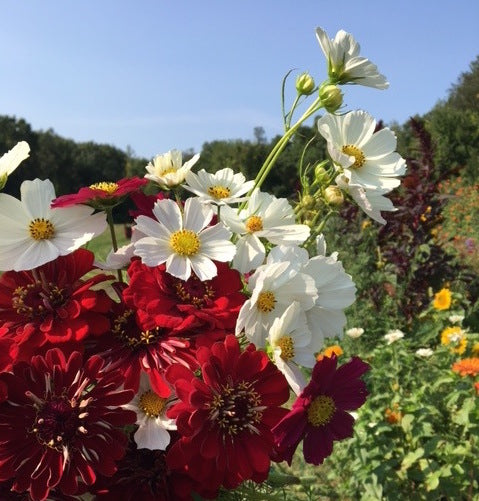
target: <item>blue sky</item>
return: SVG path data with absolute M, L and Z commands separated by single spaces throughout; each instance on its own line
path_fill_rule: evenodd
M 20 1 L 0 0 L 0 114 L 24 118 L 36 129 L 52 128 L 60 135 L 79 141 L 92 141 L 111 144 L 124 149 L 129 145 L 139 156 L 150 157 L 173 148 L 200 150 L 203 143 L 217 139 L 252 139 L 254 126 L 263 126 L 269 138 L 281 132 L 280 89 L 283 76 L 289 69 L 308 70 L 318 82 L 326 78 L 325 61 L 313 31 L 320 25 L 332 38 L 339 29 L 350 31 L 361 45 L 361 54 L 373 61 L 390 82 L 390 89 L 382 91 L 356 86 L 345 87 L 345 101 L 350 109 L 364 109 L 379 119 L 403 122 L 411 115 L 428 111 L 438 100 L 445 97 L 448 89 L 479 52 L 479 2 L 475 0 L 438 1 L 424 0 L 384 1 L 262 0 L 192 0 L 188 1 L 144 0 Z

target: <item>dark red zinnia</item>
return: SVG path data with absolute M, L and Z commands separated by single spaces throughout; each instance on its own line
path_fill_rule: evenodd
M 88 187 L 83 187 L 75 194 L 64 195 L 54 199 L 51 205 L 52 208 L 63 207 L 67 207 L 80 204 L 88 205 L 97 209 L 102 210 L 111 208 L 122 202 L 127 196 L 138 191 L 143 186 L 149 182 L 144 178 L 132 177 L 134 178 L 124 178 L 116 182 L 102 182 L 96 183 Z
M 0 381 L 8 386 L 8 399 L 0 404 L 0 482 L 14 479 L 12 489 L 17 492 L 28 492 L 34 501 L 47 500 L 50 490 L 54 489 L 68 496 L 77 493 L 79 480 L 88 485 L 94 484 L 97 472 L 110 477 L 116 470 L 115 461 L 123 456 L 127 438 L 119 428 L 135 422 L 136 414 L 121 407 L 132 399 L 133 392 L 121 389 L 123 381 L 121 374 L 117 371 L 106 370 L 102 358 L 94 356 L 84 363 L 80 352 L 73 352 L 67 360 L 61 350 L 54 348 L 44 356 L 34 356 L 29 364 L 22 362 L 14 366 L 13 373 L 0 373 Z
M 152 268 L 145 265 L 138 259 L 134 259 L 128 270 L 130 278 L 129 285 L 123 293 L 126 303 L 137 309 L 140 316 L 145 315 L 154 320 L 155 325 L 165 327 L 190 338 L 195 338 L 197 344 L 210 344 L 214 341 L 223 339 L 226 333 L 230 333 L 234 331 L 239 311 L 246 299 L 245 295 L 241 292 L 242 288 L 241 276 L 236 270 L 230 269 L 227 263 L 216 262 L 217 276 L 210 280 L 201 281 L 194 274 L 186 281 L 177 278 L 167 273 L 165 264 Z
M 123 302 L 115 306 L 111 329 L 109 333 L 99 338 L 92 349 L 110 363 L 112 367 L 119 368 L 123 374 L 125 387 L 138 391 L 141 373 L 146 372 L 154 389 L 160 396 L 165 397 L 170 395 L 171 389 L 164 379 L 164 372 L 172 364 L 179 363 L 196 370 L 198 366 L 194 351 L 187 339 L 175 336 L 170 329 L 156 326 L 153 320 L 143 316 L 141 319 L 135 310 L 127 307 Z
M 246 479 L 261 482 L 267 478 L 274 446 L 271 429 L 288 411 L 280 407 L 289 398 L 289 389 L 285 378 L 269 360 L 265 352 L 259 351 L 251 344 L 242 352 L 237 339 L 232 335 L 228 335 L 223 342 L 216 342 L 210 347 L 201 347 L 196 351 L 203 379 L 197 378 L 193 372 L 177 364 L 167 370 L 166 377 L 174 386 L 180 402 L 170 408 L 168 416 L 177 420 L 177 425 L 181 438 L 169 450 L 167 460 L 169 467 L 185 472 L 195 481 L 197 492 L 204 497 L 215 497 L 221 484 L 228 489 L 233 489 Z
M 325 357 L 314 366 L 310 383 L 306 386 L 296 400 L 291 410 L 273 429 L 275 443 L 279 452 L 278 456 L 279 460 L 286 460 L 290 465 L 294 452 L 302 439 L 305 462 L 317 465 L 322 463 L 332 452 L 334 441 L 340 440 L 353 436 L 353 429 L 354 419 L 349 412 L 358 409 L 365 401 L 368 394 L 365 384 L 360 378 L 363 374 L 369 370 L 370 366 L 357 357 L 353 357 L 350 361 L 337 368 L 337 360 L 334 354 L 331 358 Z
M 25 349 L 43 345 L 47 343 L 57 343 L 78 342 L 90 335 L 101 335 L 110 329 L 109 315 L 113 302 L 104 290 L 93 290 L 93 286 L 111 279 L 103 273 L 82 278 L 93 269 L 94 253 L 84 249 L 79 249 L 73 252 L 32 270 L 19 272 L 11 271 L 5 272 L 0 278 L 0 313 L 3 322 L 8 322 L 10 335 L 20 346 L 28 344 Z

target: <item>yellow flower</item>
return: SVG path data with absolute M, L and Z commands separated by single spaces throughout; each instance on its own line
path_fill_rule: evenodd
M 361 230 L 363 231 L 371 225 L 371 221 L 369 220 L 364 220 L 361 225 Z
M 451 292 L 448 288 L 444 288 L 439 291 L 439 292 L 435 294 L 433 302 L 433 307 L 437 310 L 446 310 L 450 308 L 451 304 Z
M 478 355 L 479 357 L 479 342 L 477 342 L 473 345 L 472 350 L 472 354 L 477 357 Z
M 466 333 L 458 325 L 453 327 L 448 327 L 443 330 L 441 334 L 441 344 L 445 346 L 452 345 L 451 350 L 454 353 L 461 354 L 465 351 L 467 344 Z
M 334 354 L 337 358 L 338 357 L 343 354 L 343 352 L 342 348 L 338 345 L 333 345 L 326 348 L 325 348 L 322 354 L 318 354 L 316 358 L 318 362 L 319 361 L 321 360 L 325 357 L 331 358 Z

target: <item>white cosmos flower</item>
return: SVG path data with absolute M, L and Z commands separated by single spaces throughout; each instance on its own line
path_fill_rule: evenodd
M 434 351 L 430 348 L 418 348 L 415 353 L 419 356 L 425 358 L 427 358 L 433 355 Z
M 390 191 L 386 189 L 368 189 L 358 185 L 354 185 L 350 183 L 344 174 L 339 174 L 335 180 L 337 185 L 344 191 L 349 194 L 362 210 L 370 217 L 374 220 L 382 224 L 386 224 L 386 221 L 381 214 L 381 211 L 392 212 L 397 211 L 390 199 L 389 199 L 383 195 Z
M 167 408 L 172 405 L 173 401 L 161 397 L 152 389 L 148 378 L 142 373 L 138 392 L 130 403 L 123 406 L 126 409 L 135 411 L 137 415 L 137 419 L 136 424 L 139 426 L 134 435 L 134 439 L 139 449 L 144 448 L 152 450 L 165 450 L 170 442 L 170 435 L 168 430 L 177 430 L 175 420 L 166 417 Z
M 18 143 L 10 150 L 2 156 L 0 158 L 0 190 L 4 186 L 8 176 L 19 166 L 19 164 L 29 156 L 30 148 L 27 142 L 23 141 Z
M 323 52 L 328 62 L 328 74 L 332 83 L 337 84 L 358 84 L 379 89 L 384 89 L 388 88 L 389 84 L 384 76 L 378 72 L 377 66 L 366 58 L 359 56 L 360 46 L 355 40 L 352 35 L 342 30 L 338 31 L 334 39 L 330 39 L 324 30 L 318 27 L 316 30 L 316 36 Z
M 378 189 L 390 191 L 399 185 L 401 181 L 396 177 L 403 175 L 406 170 L 406 161 L 395 151 L 397 142 L 394 132 L 387 127 L 375 132 L 376 122 L 374 118 L 365 111 L 358 110 L 339 116 L 326 113 L 318 122 L 319 131 L 327 141 L 328 152 L 338 168 L 348 180 L 351 185 L 360 186 L 366 189 Z
M 186 175 L 185 180 L 187 184 L 183 185 L 184 188 L 190 191 L 198 196 L 202 202 L 209 202 L 218 205 L 223 205 L 235 203 L 245 200 L 242 196 L 248 192 L 254 185 L 254 181 L 246 181 L 245 176 L 241 173 L 234 174 L 233 170 L 229 168 L 224 168 L 213 174 L 207 172 L 203 169 L 196 174 L 190 171 Z
M 148 173 L 144 177 L 153 181 L 163 186 L 172 187 L 179 185 L 184 181 L 186 174 L 199 159 L 199 154 L 194 155 L 191 159 L 184 164 L 182 162 L 182 152 L 175 149 L 156 156 L 146 167 Z
M 267 264 L 278 263 L 285 261 L 294 261 L 297 271 L 313 279 L 317 291 L 317 295 L 312 308 L 305 309 L 308 326 L 312 334 L 312 340 L 313 352 L 318 352 L 322 349 L 325 338 L 342 337 L 346 321 L 346 317 L 343 310 L 352 304 L 355 300 L 356 287 L 350 275 L 345 272 L 341 262 L 337 260 L 337 252 L 327 257 L 321 255 L 310 258 L 305 250 L 296 246 L 278 246 L 271 250 L 267 260 Z
M 312 307 L 317 296 L 317 291 L 312 278 L 304 273 L 300 273 L 295 265 L 291 261 L 262 265 L 249 278 L 247 287 L 252 296 L 243 305 L 239 313 L 236 325 L 236 335 L 240 335 L 243 330 L 247 338 L 259 348 L 264 348 L 268 332 L 274 320 L 282 315 L 288 306 L 295 300 L 299 303 L 303 311 L 307 310 Z
M 263 238 L 276 245 L 283 244 L 299 244 L 305 241 L 310 233 L 310 229 L 307 225 L 296 224 L 294 211 L 286 198 L 277 198 L 271 194 L 255 190 L 249 199 L 247 207 L 239 212 L 227 206 L 222 209 L 222 219 L 233 232 L 239 235 L 236 245 L 237 250 L 232 267 L 245 274 L 263 264 L 265 256 L 265 248 L 261 240 Z
M 393 330 L 388 331 L 386 335 L 384 335 L 384 339 L 386 340 L 388 345 L 393 343 L 398 340 L 402 339 L 405 335 L 401 330 L 397 329 Z
M 69 254 L 103 232 L 106 228 L 106 218 L 104 213 L 92 214 L 94 209 L 84 205 L 62 208 L 50 208 L 51 201 L 56 197 L 52 181 L 35 179 L 34 181 L 24 181 L 20 187 L 21 201 L 7 194 L 0 194 L 0 227 L 2 231 L 0 242 L 0 269 L 5 271 L 10 270 L 20 271 L 33 269 L 55 259 L 59 256 Z
M 188 198 L 185 203 L 183 214 L 175 201 L 169 199 L 159 200 L 154 204 L 153 213 L 157 220 L 146 216 L 140 216 L 135 220 L 136 224 L 135 228 L 147 236 L 138 240 L 134 245 L 136 255 L 141 257 L 144 264 L 151 267 L 166 263 L 166 271 L 176 277 L 186 281 L 193 271 L 200 280 L 209 280 L 218 274 L 213 260 L 224 262 L 230 261 L 234 257 L 236 250 L 235 245 L 230 240 L 231 234 L 221 222 L 213 226 L 208 226 L 213 218 L 213 211 L 211 207 L 202 203 L 196 198 Z
M 274 361 L 279 370 L 283 373 L 294 392 L 298 395 L 306 385 L 306 380 L 299 366 L 312 368 L 316 362 L 311 344 L 312 336 L 307 324 L 306 317 L 299 303 L 294 301 L 284 312 L 282 315 L 274 320 L 269 331 L 268 341 L 273 351 L 273 355 Z
M 360 337 L 364 333 L 364 329 L 359 327 L 354 327 L 349 329 L 345 332 L 348 337 L 355 339 Z

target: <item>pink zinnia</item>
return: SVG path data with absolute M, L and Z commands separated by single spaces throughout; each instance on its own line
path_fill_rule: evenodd
M 291 410 L 273 429 L 279 460 L 286 460 L 290 465 L 294 453 L 299 443 L 303 440 L 303 450 L 305 461 L 312 464 L 319 465 L 332 453 L 334 441 L 342 440 L 353 435 L 353 429 L 354 419 L 348 411 L 354 411 L 364 404 L 368 394 L 365 384 L 360 378 L 363 374 L 369 370 L 370 366 L 357 357 L 336 369 L 337 360 L 334 354 L 331 358 L 325 357 L 314 366 L 310 383 L 305 387 L 293 405 Z

